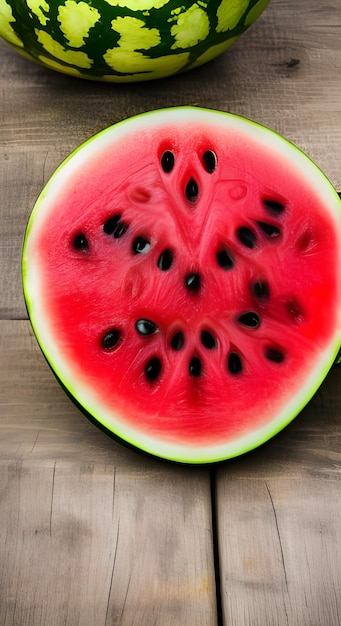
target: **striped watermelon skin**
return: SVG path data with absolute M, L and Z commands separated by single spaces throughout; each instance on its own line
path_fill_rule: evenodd
M 66 74 L 88 79 L 118 82 L 140 81 L 161 78 L 199 66 L 221 54 L 236 41 L 260 15 L 270 0 L 200 0 L 185 3 L 178 0 L 53 0 L 0 0 L 0 35 L 21 54 L 43 65 Z

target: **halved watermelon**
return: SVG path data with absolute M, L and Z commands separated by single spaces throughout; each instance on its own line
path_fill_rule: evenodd
M 58 169 L 38 198 L 28 225 L 23 248 L 23 283 L 28 312 L 39 344 L 58 379 L 86 414 L 107 432 L 148 453 L 176 461 L 202 463 L 235 457 L 260 445 L 286 426 L 312 397 L 326 375 L 340 347 L 341 313 L 341 202 L 329 181 L 305 154 L 282 137 L 254 122 L 226 113 L 182 106 L 140 115 L 105 130 L 77 149 Z

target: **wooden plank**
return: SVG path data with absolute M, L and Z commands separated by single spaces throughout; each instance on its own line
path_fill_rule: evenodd
M 126 625 L 150 626 L 160 624 L 172 626 L 217 624 L 210 499 L 209 470 L 172 465 L 143 455 L 119 445 L 86 420 L 59 387 L 38 348 L 26 321 L 0 321 L 0 328 L 0 552 L 0 623 L 4 626 L 15 624 L 28 626 L 72 624 L 85 626 Z
M 340 571 L 341 565 L 340 546 L 341 542 L 340 519 L 340 478 L 328 479 L 328 484 L 324 479 L 273 477 L 263 478 L 227 477 L 219 492 L 220 501 L 233 502 L 233 508 L 226 506 L 219 516 L 222 542 L 222 594 L 224 609 L 224 624 L 234 625 L 271 626 L 284 624 L 302 626 L 337 626 L 339 622 L 341 582 Z
M 331 0 L 322 10 L 320 0 L 301 0 L 299 6 L 295 0 L 272 0 L 263 15 L 228 52 L 213 62 L 184 75 L 144 84 L 103 84 L 71 78 L 41 67 L 21 57 L 4 42 L 0 41 L 0 83 L 2 87 L 0 99 L 0 178 L 2 225 L 0 233 L 0 318 L 24 318 L 26 313 L 20 287 L 20 255 L 26 222 L 35 200 L 42 187 L 59 163 L 75 148 L 94 133 L 126 117 L 155 108 L 189 104 L 226 110 L 251 118 L 276 130 L 295 142 L 313 158 L 337 188 L 341 190 L 341 111 L 340 100 L 341 52 L 337 27 L 340 22 L 339 0 Z M 300 62 L 292 64 L 292 59 Z
M 221 579 L 224 624 L 243 626 L 312 626 L 339 626 L 341 610 L 341 532 L 340 517 L 341 505 L 340 494 L 341 428 L 339 418 L 339 408 L 341 404 L 341 371 L 336 369 L 331 372 L 314 398 L 301 414 L 286 430 L 260 449 L 220 469 L 217 476 L 218 526 L 218 537 L 220 549 Z

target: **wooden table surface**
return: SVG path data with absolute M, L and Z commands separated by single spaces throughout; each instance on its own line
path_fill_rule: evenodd
M 311 402 L 289 427 L 261 448 L 241 458 L 215 466 L 192 467 L 170 464 L 129 450 L 110 439 L 82 416 L 58 386 L 37 346 L 28 322 L 21 289 L 20 258 L 25 225 L 39 191 L 60 162 L 79 144 L 98 131 L 130 115 L 165 106 L 193 104 L 239 113 L 273 128 L 304 149 L 325 172 L 337 189 L 341 191 L 341 0 L 272 0 L 262 17 L 229 52 L 208 65 L 184 75 L 146 84 L 122 85 L 96 83 L 63 76 L 24 60 L 0 40 L 0 431 L 0 626 L 41 626 L 169 626 L 340 626 L 341 620 L 341 370 L 334 367 Z

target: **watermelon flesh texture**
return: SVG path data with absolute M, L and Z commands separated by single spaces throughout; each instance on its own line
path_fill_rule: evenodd
M 155 455 L 183 462 L 207 462 L 234 457 L 261 444 L 290 422 L 314 394 L 335 358 L 340 344 L 340 201 L 330 183 L 306 155 L 275 133 L 247 120 L 229 114 L 181 106 L 136 117 L 105 130 L 78 149 L 55 173 L 36 203 L 28 225 L 23 252 L 23 278 L 26 303 L 35 334 L 50 365 L 71 396 L 105 429 L 131 444 Z

